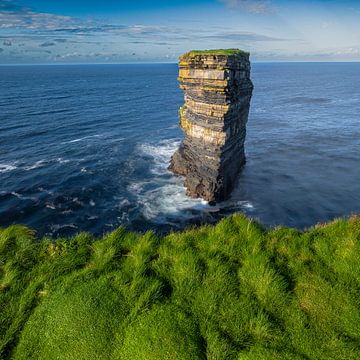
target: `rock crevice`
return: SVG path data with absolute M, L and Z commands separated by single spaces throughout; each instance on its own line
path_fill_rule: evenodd
M 227 199 L 232 191 L 238 175 L 245 162 L 244 146 L 248 116 L 253 87 L 250 77 L 250 67 L 249 54 L 238 50 L 216 50 L 212 51 L 196 51 L 190 52 L 180 57 L 179 68 L 179 77 L 180 87 L 184 90 L 185 104 L 179 109 L 180 125 L 186 135 L 179 148 L 172 157 L 169 169 L 177 174 L 185 176 L 185 186 L 189 196 L 202 198 L 212 203 L 218 202 Z

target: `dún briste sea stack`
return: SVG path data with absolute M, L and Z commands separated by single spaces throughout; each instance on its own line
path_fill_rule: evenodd
M 222 50 L 190 51 L 180 57 L 179 66 L 179 77 L 180 87 L 184 90 L 185 104 L 179 109 L 180 126 L 184 132 L 185 137 L 179 148 L 172 157 L 169 169 L 176 174 L 184 176 L 188 196 L 196 198 L 202 198 L 212 204 L 225 200 L 230 196 L 236 182 L 241 169 L 245 163 L 244 145 L 246 134 L 246 128 L 253 88 L 250 73 L 251 68 L 249 58 L 249 53 L 236 49 Z

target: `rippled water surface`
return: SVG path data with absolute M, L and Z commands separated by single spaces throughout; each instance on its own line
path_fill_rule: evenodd
M 24 223 L 36 229 L 40 234 L 65 235 L 84 230 L 98 234 L 109 231 L 122 224 L 131 229 L 142 231 L 150 228 L 162 232 L 204 222 L 211 222 L 233 212 L 241 211 L 271 226 L 282 224 L 302 228 L 340 216 L 360 212 L 360 64 L 330 63 L 309 63 L 305 64 L 254 64 L 252 73 L 255 88 L 249 120 L 246 147 L 248 161 L 239 179 L 231 200 L 212 208 L 202 201 L 187 198 L 180 179 L 167 172 L 169 159 L 181 140 L 182 134 L 178 127 L 177 112 L 183 101 L 177 82 L 177 65 L 117 65 L 0 67 L 0 227 L 15 223 Z

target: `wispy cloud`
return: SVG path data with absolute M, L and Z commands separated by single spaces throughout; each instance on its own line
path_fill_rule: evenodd
M 134 42 L 149 41 L 165 44 L 189 40 L 194 38 L 194 33 L 198 34 L 196 38 L 241 41 L 278 41 L 279 39 L 270 36 L 249 32 L 217 32 L 214 30 L 209 35 L 209 29 L 205 31 L 173 26 L 144 25 L 140 24 L 129 25 L 104 23 L 99 21 L 91 20 L 84 21 L 72 17 L 40 12 L 37 12 L 33 9 L 19 5 L 14 0 L 0 0 L 0 29 L 16 29 L 18 34 L 29 35 L 29 31 L 32 31 L 32 36 L 50 36 L 53 38 L 40 46 L 46 46 L 50 42 L 66 43 L 67 39 L 58 37 L 62 35 L 67 38 L 71 36 L 109 35 L 126 37 Z M 260 12 L 267 11 L 267 2 L 256 0 L 219 0 L 232 7 L 243 7 L 252 12 Z
M 43 47 L 49 47 L 57 45 L 53 42 L 48 41 L 43 43 L 42 43 L 38 46 Z
M 38 11 L 33 8 L 20 5 L 16 0 L 0 0 L 0 63 L 37 62 L 87 62 L 159 61 L 170 59 L 175 62 L 179 54 L 192 48 L 239 47 L 250 51 L 256 60 L 302 60 L 321 59 L 360 60 L 360 51 L 355 31 L 342 31 L 349 36 L 339 35 L 338 29 L 352 28 L 357 29 L 359 25 L 346 26 L 338 19 L 327 16 L 316 15 L 310 32 L 308 17 L 305 22 L 308 27 L 307 33 L 300 15 L 296 12 L 282 21 L 280 17 L 283 10 L 280 3 L 273 0 L 218 0 L 218 5 L 204 10 L 196 21 L 185 21 L 150 23 L 150 16 L 146 24 L 137 23 L 138 17 L 126 17 L 126 24 L 112 16 L 112 23 L 101 18 L 79 18 Z M 215 12 L 219 7 L 220 2 L 227 10 L 228 18 L 219 18 Z M 277 14 L 277 16 L 267 16 L 266 21 L 256 21 L 249 13 L 261 15 Z M 323 43 L 328 38 L 332 38 L 331 42 Z M 209 19 L 204 15 L 209 14 Z
M 16 4 L 14 1 L 10 0 L 1 0 L 0 3 L 0 11 L 13 12 L 21 12 L 29 10 L 29 9 L 23 6 Z
M 53 29 L 61 27 L 68 27 L 74 25 L 74 19 L 68 16 L 64 16 L 47 13 L 37 12 L 30 8 L 22 6 L 11 0 L 0 0 L 0 29 L 12 29 L 16 28 L 29 29 Z
M 261 14 L 269 14 L 274 12 L 275 11 L 273 5 L 272 7 L 271 1 L 265 0 L 218 0 L 221 2 L 225 4 L 228 8 L 233 9 L 237 9 L 245 11 L 250 13 Z
M 240 32 L 242 31 L 236 32 L 227 31 L 229 32 L 224 31 L 226 32 L 216 33 L 211 35 L 201 36 L 200 37 L 208 39 L 213 39 L 225 41 L 249 42 L 261 42 L 266 41 L 264 42 L 273 41 L 287 41 L 290 39 L 286 39 L 274 37 L 256 33 L 250 32 Z

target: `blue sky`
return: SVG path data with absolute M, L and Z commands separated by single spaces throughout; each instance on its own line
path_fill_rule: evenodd
M 134 0 L 130 1 L 124 0 L 113 1 L 103 0 L 0 0 L 0 64 L 43 63 L 111 63 L 134 62 L 176 62 L 179 55 L 191 49 L 230 48 L 240 48 L 251 52 L 253 61 L 360 61 L 360 1 L 308 0 L 291 1 L 275 0 L 162 0 L 158 1 Z

